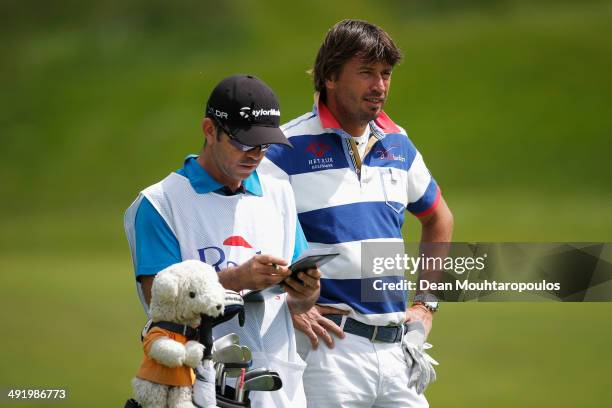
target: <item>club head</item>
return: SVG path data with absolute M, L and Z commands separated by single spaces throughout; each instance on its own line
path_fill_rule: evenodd
M 248 362 L 252 360 L 252 355 L 249 349 L 239 345 L 235 344 L 231 344 L 223 348 L 216 350 L 215 351 L 212 356 L 215 363 L 222 363 L 226 364 L 231 363 L 243 363 Z M 248 350 L 248 353 L 245 351 Z
M 268 373 L 262 373 L 258 375 L 254 375 L 247 380 L 245 379 L 243 387 L 238 390 L 236 401 L 243 402 L 245 397 L 251 391 L 275 391 L 282 388 L 282 381 L 278 374 L 272 374 Z
M 224 348 L 230 345 L 234 344 L 238 345 L 240 340 L 238 335 L 234 333 L 230 333 L 217 339 L 213 342 L 213 352 Z
M 256 368 L 254 369 L 246 372 L 245 377 L 245 381 L 256 376 L 258 376 L 264 374 L 268 374 L 273 373 L 273 372 L 266 368 Z
M 244 391 L 276 391 L 282 387 L 282 382 L 279 375 L 272 374 L 267 373 L 265 374 L 257 375 L 252 377 L 247 381 L 245 379 L 244 387 Z
M 278 374 L 272 374 L 268 373 L 263 373 L 259 375 L 255 375 L 247 380 L 244 381 L 244 385 L 239 391 L 238 397 L 238 401 L 240 402 L 244 401 L 245 395 L 248 399 L 249 392 L 254 391 L 273 391 L 280 390 L 283 386 L 283 382 Z
M 210 325 L 214 327 L 231 319 L 236 315 L 240 316 L 239 317 L 239 325 L 242 327 L 244 324 L 245 315 L 244 308 L 244 301 L 242 297 L 239 293 L 230 290 L 226 290 L 225 294 L 224 313 L 216 318 L 212 319 Z

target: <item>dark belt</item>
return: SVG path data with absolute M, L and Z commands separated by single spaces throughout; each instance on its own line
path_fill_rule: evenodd
M 375 341 L 389 343 L 395 343 L 401 341 L 404 328 L 404 326 L 375 326 L 366 324 L 358 321 L 352 318 L 347 318 L 343 328 L 344 332 L 367 338 L 372 341 Z M 340 325 L 342 320 L 343 315 L 324 315 L 324 317 L 328 318 L 338 325 Z

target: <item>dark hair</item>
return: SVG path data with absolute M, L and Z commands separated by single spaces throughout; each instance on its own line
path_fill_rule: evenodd
M 360 20 L 345 19 L 339 22 L 329 30 L 318 52 L 313 70 L 312 69 L 315 90 L 319 92 L 324 100 L 326 95 L 325 81 L 338 75 L 346 62 L 356 55 L 369 63 L 382 61 L 394 66 L 401 60 L 402 56 L 401 52 L 387 33 L 376 25 Z

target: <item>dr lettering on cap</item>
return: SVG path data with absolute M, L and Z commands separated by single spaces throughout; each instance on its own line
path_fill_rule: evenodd
M 231 136 L 243 144 L 250 146 L 254 146 L 266 144 L 282 144 L 293 147 L 279 127 L 280 123 L 280 112 L 278 100 L 272 89 L 259 79 L 251 75 L 235 75 L 223 79 L 213 90 L 208 100 L 205 115 L 215 119 L 231 132 Z

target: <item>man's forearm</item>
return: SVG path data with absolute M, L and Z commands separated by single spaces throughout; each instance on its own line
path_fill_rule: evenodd
M 453 226 L 454 222 L 453 217 L 444 199 L 441 198 L 438 207 L 431 216 L 422 221 L 422 230 L 420 248 L 419 253 L 424 255 L 425 259 L 430 258 L 435 258 L 444 259 L 448 254 L 449 248 L 449 244 L 452 238 Z M 428 262 L 424 262 L 425 267 L 420 269 L 418 279 L 437 283 L 441 281 L 443 277 L 443 271 L 435 268 L 429 268 Z M 417 288 L 417 293 L 426 292 Z
M 226 269 L 219 271 L 218 275 L 219 281 L 224 288 L 238 292 L 244 289 L 241 284 L 241 280 L 238 278 L 237 267 L 231 267 Z

